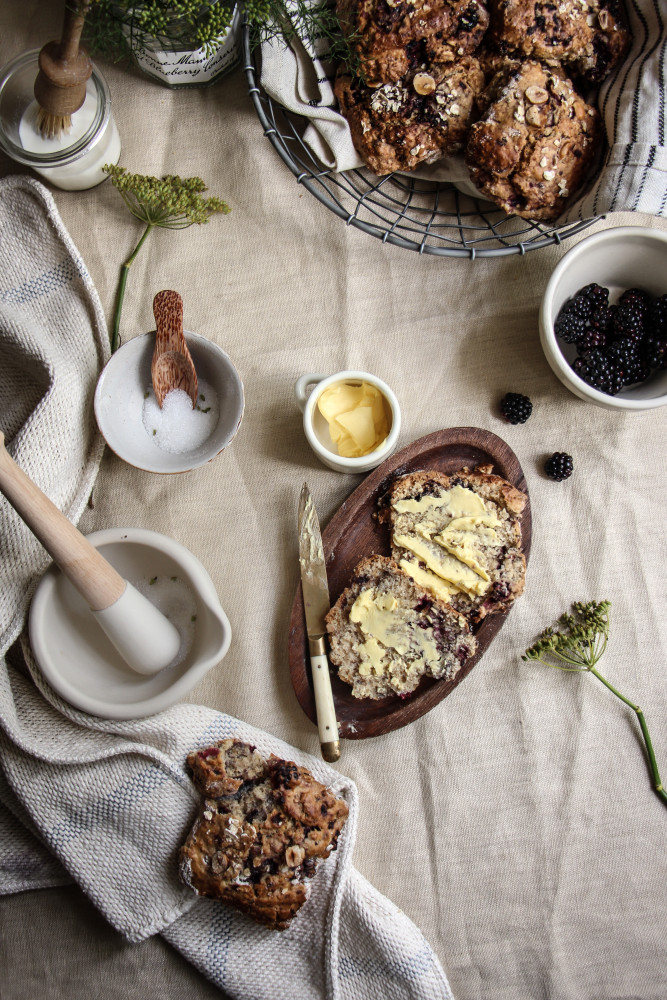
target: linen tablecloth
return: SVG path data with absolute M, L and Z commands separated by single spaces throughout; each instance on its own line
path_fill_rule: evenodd
M 553 376 L 539 346 L 536 311 L 550 272 L 570 244 L 499 259 L 468 261 L 421 257 L 348 228 L 297 185 L 262 134 L 240 71 L 209 90 L 170 92 L 128 68 L 102 62 L 123 144 L 122 164 L 138 172 L 197 174 L 233 207 L 230 215 L 180 233 L 154 232 L 132 267 L 124 308 L 124 339 L 153 328 L 152 297 L 161 288 L 177 288 L 184 297 L 186 325 L 223 345 L 241 372 L 246 391 L 246 414 L 233 446 L 208 466 L 184 476 L 163 477 L 137 472 L 106 451 L 82 530 L 122 525 L 151 527 L 184 542 L 207 566 L 232 625 L 234 639 L 226 659 L 195 688 L 187 700 L 227 712 L 308 752 L 318 753 L 317 735 L 292 693 L 287 666 L 287 625 L 298 580 L 294 521 L 301 484 L 307 478 L 324 525 L 360 481 L 320 467 L 305 441 L 292 386 L 302 372 L 370 369 L 395 389 L 404 414 L 400 446 L 443 426 L 480 426 L 502 436 L 516 452 L 526 473 L 533 509 L 533 545 L 525 594 L 483 660 L 449 698 L 418 723 L 382 738 L 345 743 L 339 770 L 358 785 L 360 808 L 354 865 L 417 924 L 438 954 L 456 999 L 662 1000 L 666 994 L 665 808 L 651 790 L 638 726 L 631 714 L 591 677 L 566 675 L 520 661 L 521 652 L 572 600 L 608 597 L 612 602 L 612 638 L 602 666 L 613 683 L 645 709 L 663 776 L 667 768 L 665 629 L 665 409 L 624 416 L 576 400 Z M 214 997 L 218 992 L 158 937 L 130 946 L 111 930 L 78 890 L 67 886 L 10 895 L 0 900 L 0 988 L 4 998 L 82 998 L 102 988 L 108 997 Z M 110 319 L 119 267 L 141 234 L 109 183 L 85 193 L 52 192 Z M 58 32 L 60 6 L 10 0 L 0 13 L 2 63 Z M 507 390 L 526 393 L 535 405 L 528 424 L 510 427 L 499 416 L 498 401 Z M 576 471 L 566 483 L 550 483 L 541 472 L 544 457 L 557 449 L 573 454 Z M 638 224 L 665 228 L 649 216 L 613 215 L 592 227 Z M 0 172 L 16 173 L 16 166 L 2 157 Z

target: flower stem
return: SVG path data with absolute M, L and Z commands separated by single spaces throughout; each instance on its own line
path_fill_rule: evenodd
M 656 793 L 667 803 L 667 793 L 662 784 L 657 765 L 651 739 L 642 709 L 624 696 L 591 665 L 588 669 L 615 695 L 636 713 L 642 733 L 646 747 L 651 775 Z
M 121 267 L 120 279 L 117 292 L 114 320 L 111 341 L 111 352 L 114 353 L 120 345 L 120 322 L 124 298 L 127 279 L 130 267 L 151 230 L 154 228 L 154 223 L 149 223 L 134 250 L 128 259 Z

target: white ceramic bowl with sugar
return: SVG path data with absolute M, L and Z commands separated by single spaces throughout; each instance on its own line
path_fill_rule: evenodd
M 238 430 L 244 413 L 244 391 L 241 379 L 229 356 L 217 345 L 200 335 L 185 330 L 185 338 L 192 357 L 199 382 L 209 385 L 215 392 L 219 414 L 204 442 L 184 451 L 175 452 L 159 446 L 144 422 L 144 407 L 147 391 L 152 393 L 151 362 L 155 339 L 155 332 L 141 335 L 129 341 L 114 353 L 99 377 L 94 398 L 95 415 L 100 431 L 115 454 L 132 466 L 145 471 L 164 474 L 185 472 L 201 466 L 212 460 L 230 444 Z
M 371 373 L 358 370 L 345 370 L 328 376 L 312 373 L 303 374 L 295 384 L 295 398 L 303 414 L 304 433 L 313 451 L 323 464 L 335 471 L 354 474 L 365 473 L 377 467 L 395 451 L 397 445 L 401 426 L 401 415 L 399 403 L 394 393 L 386 383 Z M 365 382 L 376 387 L 385 399 L 390 417 L 389 434 L 376 449 L 361 457 L 345 457 L 340 455 L 330 435 L 328 422 L 318 409 L 317 402 L 321 394 L 328 388 L 342 382 L 357 384 Z
M 539 322 L 541 343 L 550 366 L 562 383 L 581 399 L 609 409 L 630 411 L 645 410 L 667 404 L 667 370 L 655 370 L 646 382 L 625 388 L 614 397 L 597 390 L 582 380 L 570 366 L 577 354 L 576 345 L 567 345 L 555 335 L 554 325 L 561 307 L 583 287 L 593 282 L 609 289 L 611 303 L 616 302 L 622 291 L 637 287 L 657 296 L 667 293 L 667 232 L 635 226 L 605 229 L 581 240 L 564 255 L 554 270 L 546 288 L 540 310 Z

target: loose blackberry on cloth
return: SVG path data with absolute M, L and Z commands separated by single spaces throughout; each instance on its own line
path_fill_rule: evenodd
M 452 992 L 437 958 L 415 925 L 357 872 L 351 863 L 356 831 L 357 795 L 354 784 L 322 762 L 228 715 L 195 705 L 181 705 L 143 720 L 115 723 L 84 714 L 61 700 L 42 678 L 23 631 L 32 591 L 50 559 L 7 502 L 0 496 L 0 894 L 76 882 L 114 928 L 134 943 L 158 933 L 230 997 L 253 1000 L 308 997 L 449 1000 Z M 108 337 L 98 296 L 81 258 L 63 226 L 50 193 L 37 181 L 11 176 L 0 182 L 0 407 L 9 452 L 74 523 L 79 519 L 95 481 L 103 447 L 92 414 L 92 396 L 98 371 L 108 356 Z M 266 757 L 271 753 L 303 765 L 347 803 L 349 816 L 335 852 L 320 867 L 309 899 L 286 931 L 271 931 L 216 901 L 198 897 L 178 879 L 177 853 L 196 813 L 199 797 L 185 766 L 187 753 L 231 737 L 251 743 Z
M 650 0 L 626 0 L 626 11 L 632 38 L 631 48 L 621 62 L 600 87 L 596 102 L 601 117 L 606 143 L 602 163 L 595 177 L 567 207 L 557 221 L 562 224 L 593 218 L 610 212 L 635 211 L 665 218 L 667 214 L 667 151 L 665 145 L 666 118 L 664 69 L 667 46 L 667 18 L 663 6 Z M 268 95 L 288 111 L 310 119 L 303 140 L 326 168 L 339 172 L 364 167 L 364 162 L 355 149 L 348 124 L 337 109 L 333 88 L 335 67 L 328 58 L 329 44 L 325 38 L 303 38 L 286 45 L 276 39 L 263 43 L 261 54 L 261 84 Z M 451 182 L 465 193 L 476 195 L 462 156 L 456 155 L 416 169 L 414 176 L 434 181 Z

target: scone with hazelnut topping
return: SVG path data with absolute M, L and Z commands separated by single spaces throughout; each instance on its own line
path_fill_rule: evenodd
M 621 3 L 616 0 L 515 0 L 490 0 L 491 19 L 492 23 L 486 41 L 500 53 L 543 61 L 552 66 L 561 64 L 569 74 L 591 84 L 600 83 L 618 63 L 627 51 L 630 40 Z
M 422 163 L 432 163 L 463 148 L 476 97 L 484 88 L 484 76 L 476 58 L 466 55 L 455 64 L 445 66 L 421 65 L 399 82 L 372 88 L 352 79 L 349 75 L 341 75 L 336 79 L 335 90 L 341 112 L 348 121 L 353 142 L 358 153 L 376 174 L 383 175 L 396 171 L 412 171 Z
M 471 126 L 467 142 L 465 157 L 472 181 L 481 192 L 508 213 L 535 220 L 554 220 L 561 214 L 567 201 L 582 185 L 594 161 L 599 148 L 601 132 L 598 112 L 576 92 L 572 83 L 561 71 L 532 60 L 523 63 L 518 71 L 505 75 L 501 72 L 491 84 L 492 92 L 485 117 Z
M 309 897 L 310 880 L 316 875 L 317 868 L 333 851 L 348 815 L 348 805 L 313 777 L 308 769 L 272 755 L 265 760 L 252 745 L 232 738 L 190 754 L 188 760 L 196 784 L 205 797 L 193 826 L 180 852 L 180 878 L 199 894 L 223 901 L 271 929 L 284 930 Z
M 382 84 L 397 82 L 424 62 L 446 65 L 475 50 L 480 43 L 489 23 L 488 11 L 482 0 L 337 0 L 337 12 L 344 32 L 349 37 L 354 51 L 359 60 L 359 76 L 367 86 L 376 87 Z

